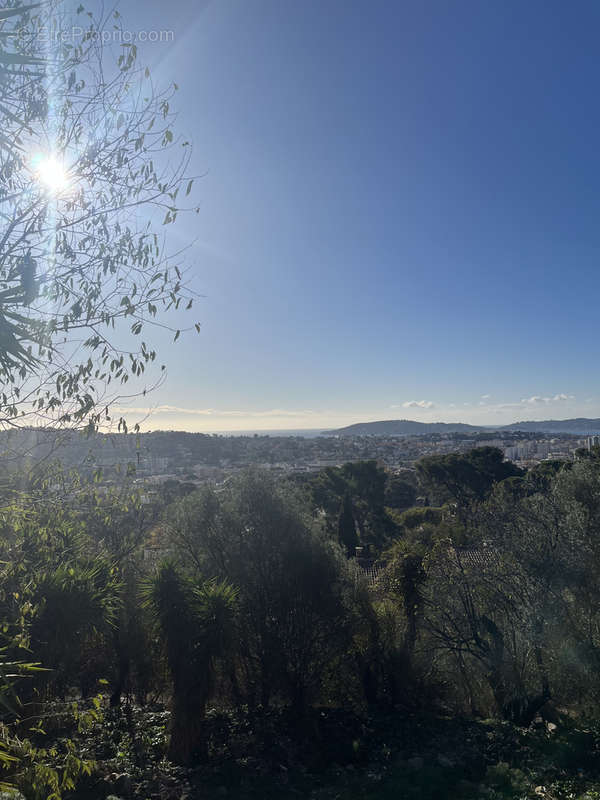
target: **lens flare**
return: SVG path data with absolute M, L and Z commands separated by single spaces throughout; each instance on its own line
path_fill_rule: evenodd
M 51 193 L 58 194 L 69 186 L 69 177 L 68 172 L 62 163 L 54 155 L 43 155 L 39 154 L 32 159 L 32 163 L 37 180 Z

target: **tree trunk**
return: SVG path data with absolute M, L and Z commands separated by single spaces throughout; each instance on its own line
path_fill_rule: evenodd
M 189 765 L 203 757 L 206 745 L 204 734 L 204 712 L 206 701 L 206 696 L 204 692 L 174 692 L 171 721 L 171 735 L 169 747 L 169 759 L 178 764 Z

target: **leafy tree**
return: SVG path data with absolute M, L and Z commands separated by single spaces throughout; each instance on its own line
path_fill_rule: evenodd
M 356 532 L 356 528 L 352 506 L 352 501 L 349 493 L 346 493 L 341 507 L 338 525 L 338 539 L 340 543 L 345 549 L 348 557 L 352 557 L 359 542 Z
M 400 563 L 399 576 L 399 588 L 402 596 L 407 622 L 407 629 L 405 643 L 406 651 L 412 655 L 416 642 L 418 621 L 423 609 L 423 601 L 422 586 L 426 577 L 423 569 L 422 560 L 419 555 L 406 553 Z
M 444 514 L 444 509 L 440 507 L 419 506 L 408 510 L 397 516 L 402 528 L 406 530 L 412 530 L 426 524 L 438 525 L 442 522 Z
M 524 473 L 511 462 L 504 461 L 502 450 L 492 447 L 479 447 L 464 453 L 454 453 L 424 457 L 415 465 L 421 486 L 439 502 L 451 500 L 456 503 L 460 513 L 464 516 L 470 504 L 485 499 L 494 484 L 512 476 L 519 476 Z
M 214 574 L 224 574 L 227 569 L 227 538 L 223 531 L 233 530 L 235 523 L 225 519 L 225 511 L 216 494 L 211 488 L 206 487 L 189 494 L 170 505 L 165 515 L 164 527 L 168 537 L 167 543 L 174 547 L 181 561 L 198 574 L 207 576 L 206 569 L 212 569 Z
M 527 473 L 525 477 L 526 487 L 530 492 L 545 491 L 549 490 L 553 480 L 560 471 L 564 470 L 568 470 L 572 467 L 572 462 L 556 459 L 549 460 L 547 459 L 532 467 Z
M 385 488 L 385 506 L 396 509 L 407 509 L 413 506 L 415 503 L 417 495 L 416 486 L 407 480 L 402 475 L 388 475 Z
M 463 684 L 472 688 L 483 678 L 491 690 L 501 715 L 525 725 L 552 694 L 563 698 L 597 698 L 595 675 L 598 665 L 599 598 L 597 588 L 598 553 L 597 534 L 600 518 L 598 499 L 600 474 L 597 462 L 588 460 L 575 463 L 570 469 L 561 467 L 538 483 L 534 493 L 525 481 L 518 492 L 504 491 L 506 481 L 496 484 L 489 498 L 479 506 L 473 522 L 478 531 L 480 545 L 462 550 L 440 541 L 435 556 L 428 560 L 428 622 L 437 645 L 451 654 Z M 444 598 L 441 604 L 434 593 Z
M 550 698 L 549 680 L 540 637 L 540 624 L 545 610 L 544 595 L 534 581 L 527 580 L 527 576 L 511 552 L 501 551 L 491 552 L 487 559 L 479 553 L 460 552 L 440 541 L 428 563 L 425 599 L 425 626 L 437 650 L 449 659 L 451 673 L 457 676 L 467 689 L 471 706 L 476 705 L 472 686 L 483 679 L 492 695 L 497 712 L 507 719 L 525 726 L 530 724 L 538 711 Z
M 0 740 L 0 748 L 13 759 L 8 763 L 9 775 L 31 798 L 61 797 L 62 792 L 73 789 L 77 778 L 90 773 L 91 763 L 76 753 L 72 740 L 67 735 L 47 748 L 39 745 L 41 730 L 61 719 L 61 725 L 75 727 L 86 719 L 99 719 L 99 699 L 95 698 L 93 707 L 81 713 L 77 703 L 56 704 L 67 688 L 76 688 L 88 676 L 96 689 L 101 673 L 95 672 L 93 663 L 103 651 L 102 634 L 113 615 L 117 590 L 104 561 L 92 559 L 84 524 L 71 510 L 53 502 L 38 503 L 35 496 L 22 495 L 17 503 L 0 510 L 0 526 L 4 535 L 0 538 L 1 585 L 0 606 L 5 653 L 14 664 L 13 674 L 27 667 L 27 680 L 19 682 L 4 707 Z
M 275 484 L 270 477 L 259 472 L 250 472 L 228 486 L 227 491 L 218 495 L 208 490 L 186 497 L 170 511 L 169 526 L 173 540 L 200 579 L 216 576 L 236 586 L 239 592 L 239 667 L 230 677 L 238 695 L 251 704 L 268 706 L 273 696 L 285 697 L 302 716 L 314 698 L 318 697 L 326 675 L 331 666 L 343 653 L 350 636 L 346 606 L 347 575 L 340 549 L 324 537 L 296 494 L 287 487 Z
M 135 44 L 123 45 L 117 57 L 104 42 L 101 29 L 105 22 L 85 15 L 81 6 L 75 21 L 58 0 L 0 11 L 3 39 L 12 43 L 13 52 L 2 52 L 0 163 L 2 178 L 0 208 L 4 221 L 0 249 L 0 421 L 6 425 L 24 424 L 32 417 L 54 424 L 97 424 L 108 415 L 107 406 L 130 378 L 141 378 L 158 354 L 144 334 L 152 324 L 167 325 L 162 313 L 191 303 L 179 259 L 171 258 L 161 236 L 152 228 L 152 221 L 172 223 L 178 215 L 178 196 L 192 187 L 185 179 L 189 144 L 175 138 L 171 130 L 173 89 L 156 91 L 148 72 L 139 63 Z M 44 35 L 76 24 L 85 32 L 77 43 L 57 35 L 50 60 L 43 50 Z M 121 22 L 117 13 L 111 23 L 118 28 Z
M 390 515 L 396 526 L 394 542 L 400 541 L 405 549 L 408 548 L 412 552 L 425 556 L 439 540 L 451 540 L 455 543 L 463 543 L 466 535 L 464 526 L 457 520 L 451 509 L 444 507 L 415 507 L 400 513 L 391 510 Z
M 360 541 L 364 545 L 380 548 L 384 540 L 391 532 L 393 527 L 385 511 L 384 499 L 385 495 L 386 472 L 372 460 L 346 463 L 340 468 L 328 467 L 320 473 L 310 487 L 311 502 L 318 508 L 325 512 L 327 523 L 331 532 L 337 532 L 340 509 L 347 494 L 351 499 L 354 519 L 358 528 Z

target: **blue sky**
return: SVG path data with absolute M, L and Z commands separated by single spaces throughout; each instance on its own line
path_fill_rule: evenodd
M 196 288 L 204 295 L 196 312 L 203 333 L 163 347 L 169 378 L 148 400 L 134 402 L 131 419 L 149 404 L 156 409 L 145 427 L 199 430 L 316 427 L 398 417 L 489 423 L 600 414 L 597 299 L 600 291 L 600 60 L 598 56 L 600 5 L 589 2 L 518 2 L 331 0 L 215 0 L 205 3 L 121 0 L 119 7 L 130 30 L 173 30 L 173 41 L 140 47 L 158 82 L 178 82 L 179 130 L 194 140 L 193 171 L 207 174 L 195 187 L 201 214 L 181 220 L 172 245 L 196 240 L 188 255 Z

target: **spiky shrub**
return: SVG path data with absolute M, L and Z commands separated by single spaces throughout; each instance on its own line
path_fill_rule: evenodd
M 172 760 L 181 763 L 189 763 L 203 752 L 203 718 L 214 680 L 217 660 L 229 650 L 233 636 L 237 593 L 229 584 L 213 580 L 196 584 L 180 572 L 173 563 L 165 563 L 146 590 L 146 602 L 153 609 L 163 643 L 172 681 L 172 713 L 169 755 Z
M 30 630 L 31 645 L 38 658 L 49 670 L 45 681 L 47 688 L 60 696 L 73 687 L 95 689 L 98 681 L 103 675 L 95 661 L 98 652 L 106 649 L 105 644 L 115 616 L 119 587 L 108 564 L 96 559 L 88 563 L 83 562 L 61 567 L 55 571 L 41 575 L 37 589 L 38 610 Z

